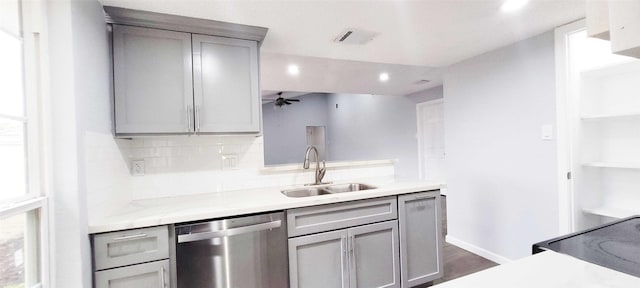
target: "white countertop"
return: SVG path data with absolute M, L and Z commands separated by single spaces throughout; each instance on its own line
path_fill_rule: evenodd
M 90 234 L 178 223 L 217 218 L 310 206 L 409 193 L 422 191 L 437 190 L 446 186 L 440 183 L 420 181 L 396 181 L 384 183 L 377 183 L 370 181 L 348 181 L 354 183 L 363 183 L 372 184 L 378 187 L 377 189 L 353 192 L 297 198 L 288 197 L 282 194 L 280 190 L 302 187 L 276 187 L 236 191 L 229 191 L 206 194 L 190 195 L 135 201 L 117 211 L 110 216 L 90 224 L 88 229 Z
M 522 288 L 593 288 L 598 287 L 619 288 L 640 287 L 640 278 L 590 263 L 562 254 L 551 251 L 541 253 L 479 272 L 434 286 L 438 288 L 446 288 L 450 287 L 461 288 L 480 288 L 484 287 L 499 288 L 511 288 L 515 287 Z

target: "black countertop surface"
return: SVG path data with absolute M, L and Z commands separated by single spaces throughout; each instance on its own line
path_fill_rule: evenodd
M 635 216 L 628 218 L 610 223 L 594 228 L 564 236 L 541 242 L 533 245 L 533 253 L 535 254 L 545 250 L 550 250 L 569 255 L 585 261 L 635 276 L 640 278 L 640 216 Z

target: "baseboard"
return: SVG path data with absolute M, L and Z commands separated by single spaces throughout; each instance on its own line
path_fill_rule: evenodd
M 445 240 L 446 242 L 475 254 L 490 260 L 499 264 L 503 264 L 507 263 L 512 262 L 512 260 L 484 249 L 468 243 L 466 242 L 450 236 L 451 235 L 447 235 Z

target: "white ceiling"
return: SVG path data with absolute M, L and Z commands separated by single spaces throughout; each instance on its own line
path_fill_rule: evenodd
M 354 65 L 361 65 L 350 61 L 372 62 L 373 68 L 379 68 L 380 63 L 405 65 L 407 75 L 416 72 L 416 66 L 443 67 L 538 34 L 583 17 L 585 13 L 585 0 L 533 0 L 520 11 L 508 14 L 499 11 L 503 0 L 100 0 L 105 5 L 114 6 L 267 27 L 269 31 L 262 47 L 263 88 L 270 90 L 310 91 L 295 88 L 296 82 L 287 82 L 287 76 L 280 67 L 287 63 L 275 61 L 287 55 L 307 56 L 309 62 L 317 63 L 322 58 L 348 60 Z M 333 43 L 334 38 L 347 28 L 358 28 L 380 33 L 372 41 L 362 46 Z M 342 74 L 339 80 L 321 79 L 325 83 L 338 83 L 351 80 L 360 76 Z M 315 72 L 300 65 L 302 70 L 301 79 Z M 313 83 L 322 76 L 338 78 L 333 75 L 315 73 Z M 398 94 L 413 87 L 398 90 L 392 89 L 393 94 Z M 400 77 L 392 77 L 387 88 Z M 363 82 L 359 88 L 369 87 L 369 82 Z M 376 94 L 385 94 L 384 85 Z M 293 87 L 278 87 L 285 82 Z
M 440 69 L 435 69 L 423 66 L 415 66 L 329 59 L 269 53 L 261 53 L 261 86 L 262 90 L 337 93 L 371 94 L 386 95 L 404 95 L 443 84 Z M 301 73 L 297 76 L 288 75 L 287 67 L 292 64 L 298 65 Z M 388 73 L 390 78 L 387 82 L 379 82 L 379 74 L 383 72 Z M 431 81 L 425 84 L 416 84 L 415 82 L 422 79 L 426 79 Z

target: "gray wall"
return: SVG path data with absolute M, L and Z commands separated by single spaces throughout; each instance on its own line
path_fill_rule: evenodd
M 295 97 L 301 101 L 288 106 L 277 107 L 272 103 L 267 103 L 263 104 L 263 117 L 264 147 L 265 153 L 264 157 L 265 165 L 270 165 L 294 163 L 302 163 L 307 145 L 306 126 L 327 126 L 327 99 L 326 94 L 316 93 Z
M 416 107 L 415 103 L 405 97 L 361 94 L 330 94 L 328 100 L 328 117 L 329 121 L 328 138 L 328 148 L 331 160 L 361 160 L 384 159 L 396 159 L 395 172 L 398 177 L 417 178 L 418 174 Z
M 553 237 L 559 234 L 556 155 L 556 142 L 541 140 L 541 126 L 545 124 L 555 124 L 555 86 L 554 33 L 549 32 L 450 66 L 444 78 L 446 162 L 448 193 L 447 201 L 449 237 L 507 259 L 516 259 L 529 255 L 533 243 Z
M 418 174 L 416 107 L 413 101 L 405 97 L 362 94 L 326 94 L 318 93 L 297 97 L 303 101 L 283 108 L 274 108 L 273 103 L 263 104 L 263 111 L 265 165 L 293 163 L 301 163 L 306 146 L 306 126 L 326 126 L 327 140 L 327 161 L 397 159 L 396 175 L 400 177 L 417 178 Z
M 412 102 L 419 103 L 434 100 L 443 98 L 444 92 L 443 85 L 435 87 L 426 90 L 420 91 L 410 94 L 405 97 L 409 98 Z

